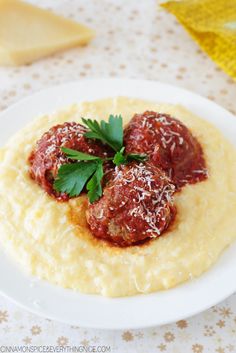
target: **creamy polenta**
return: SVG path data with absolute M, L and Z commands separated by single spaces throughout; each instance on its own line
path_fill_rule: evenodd
M 236 237 L 236 185 L 235 181 L 236 171 L 236 151 L 215 127 L 195 116 L 181 106 L 166 105 L 135 99 L 119 97 L 90 102 L 84 102 L 53 115 L 40 117 L 13 136 L 0 152 L 0 242 L 24 268 L 34 275 L 64 287 L 75 289 L 85 293 L 95 293 L 107 296 L 126 296 L 141 293 L 146 293 L 173 287 L 180 283 L 198 276 L 208 269 L 217 259 L 220 254 Z M 134 113 L 143 113 L 146 109 L 170 114 L 185 124 L 202 145 L 210 177 L 205 181 L 192 185 L 185 186 L 181 192 L 175 194 L 175 203 L 177 207 L 177 217 L 172 227 L 162 236 L 143 245 L 124 248 L 116 247 L 94 237 L 90 232 L 86 221 L 87 197 L 83 195 L 65 202 L 59 202 L 45 193 L 29 176 L 27 159 L 35 144 L 42 134 L 54 125 L 68 121 L 79 121 L 81 116 L 99 120 L 107 118 L 109 114 L 122 114 L 125 123 L 129 121 Z

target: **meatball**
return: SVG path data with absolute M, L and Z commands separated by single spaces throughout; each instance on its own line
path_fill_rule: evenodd
M 176 119 L 167 114 L 163 114 L 150 111 L 141 114 L 136 114 L 125 129 L 124 136 L 124 141 L 127 153 L 144 153 L 148 155 L 149 161 L 165 171 L 169 177 L 174 183 L 178 189 L 188 183 L 192 184 L 207 179 L 207 171 L 202 149 L 199 143 L 186 126 Z
M 155 238 L 161 235 L 167 228 L 173 219 L 176 212 L 173 203 L 173 195 L 175 191 L 175 187 L 163 171 L 153 165 L 146 163 L 135 164 L 136 163 L 116 167 L 110 180 L 104 190 L 103 196 L 98 201 L 93 204 L 89 204 L 86 216 L 90 228 L 94 236 L 107 240 L 123 247 L 140 243 L 149 238 Z
M 58 193 L 53 188 L 53 184 L 58 172 L 59 167 L 63 164 L 73 162 L 72 160 L 68 160 L 65 154 L 61 151 L 61 147 L 71 148 L 82 152 L 106 158 L 110 153 L 109 149 L 102 144 L 94 140 L 88 139 L 83 134 L 88 130 L 83 126 L 74 122 L 66 122 L 63 124 L 57 125 L 53 127 L 48 131 L 37 141 L 35 150 L 31 154 L 29 158 L 30 168 L 30 176 L 49 194 L 55 197 L 59 200 L 67 200 L 69 196 L 64 193 Z

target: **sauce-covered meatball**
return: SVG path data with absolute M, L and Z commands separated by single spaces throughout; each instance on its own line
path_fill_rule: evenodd
M 128 246 L 140 243 L 146 239 L 158 237 L 168 227 L 175 215 L 175 210 L 172 197 L 175 190 L 175 187 L 163 171 L 156 167 L 147 163 L 142 163 L 138 164 L 132 163 L 130 164 L 121 166 L 116 168 L 110 180 L 104 190 L 103 196 L 94 204 L 89 204 L 87 215 L 87 220 L 90 228 L 94 236 L 110 241 L 120 246 Z
M 35 150 L 31 154 L 29 158 L 30 168 L 30 174 L 33 179 L 49 194 L 56 197 L 59 200 L 67 200 L 69 195 L 57 193 L 53 188 L 53 184 L 58 172 L 59 167 L 64 164 L 71 162 L 61 150 L 61 147 L 71 148 L 82 152 L 101 157 L 106 157 L 109 153 L 109 149 L 102 144 L 94 140 L 88 139 L 83 134 L 88 130 L 83 126 L 74 122 L 66 122 L 63 124 L 57 125 L 53 127 L 48 131 L 37 141 Z
M 144 113 L 134 115 L 124 132 L 124 139 L 127 153 L 145 153 L 149 156 L 149 161 L 165 171 L 169 177 L 174 183 L 178 189 L 188 183 L 192 184 L 207 179 L 207 174 L 206 165 L 201 146 L 197 140 L 192 134 L 187 127 L 178 120 L 166 114 L 162 114 L 150 111 Z

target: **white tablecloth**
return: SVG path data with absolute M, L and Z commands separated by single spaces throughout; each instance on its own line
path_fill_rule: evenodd
M 97 36 L 89 46 L 68 51 L 27 66 L 16 68 L 0 68 L 0 110 L 37 90 L 53 85 L 79 79 L 97 77 L 122 77 L 158 80 L 187 88 L 217 102 L 236 114 L 236 84 L 219 69 L 215 65 L 198 47 L 172 16 L 158 8 L 154 0 L 137 1 L 133 0 L 39 0 L 31 1 L 37 4 L 92 27 L 97 31 Z M 41 345 L 81 346 L 81 350 L 88 346 L 92 349 L 114 353 L 135 352 L 139 353 L 154 352 L 167 352 L 174 353 L 191 352 L 195 353 L 214 352 L 223 353 L 236 352 L 236 296 L 234 295 L 222 303 L 199 315 L 173 324 L 149 329 L 117 331 L 104 331 L 75 327 L 40 318 L 27 312 L 0 296 L 0 351 L 4 351 L 1 345 L 23 345 L 27 347 Z

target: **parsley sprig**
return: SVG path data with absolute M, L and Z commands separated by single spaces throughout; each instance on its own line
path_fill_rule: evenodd
M 106 122 L 102 120 L 99 126 L 99 123 L 95 120 L 88 119 L 82 118 L 83 123 L 89 128 L 89 131 L 84 134 L 88 138 L 92 138 L 100 140 L 104 143 L 108 144 L 112 149 L 116 151 L 120 151 L 123 146 L 123 124 L 121 115 L 117 116 L 111 115 L 110 114 L 108 122 Z
M 121 116 L 110 115 L 108 122 L 102 120 L 100 124 L 95 120 L 81 118 L 83 122 L 89 129 L 84 135 L 85 137 L 99 140 L 108 145 L 114 150 L 114 157 L 102 158 L 75 150 L 63 147 L 61 149 L 62 151 L 69 159 L 79 161 L 75 163 L 65 164 L 60 167 L 54 184 L 54 189 L 59 192 L 67 193 L 71 197 L 78 196 L 86 186 L 90 203 L 97 201 L 102 195 L 102 179 L 104 174 L 103 167 L 104 162 L 110 160 L 117 166 L 135 161 L 141 162 L 146 160 L 147 156 L 143 154 L 125 154 L 125 148 L 123 145 L 123 120 Z

